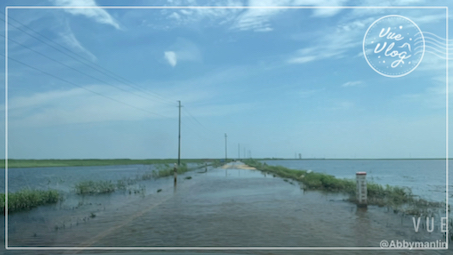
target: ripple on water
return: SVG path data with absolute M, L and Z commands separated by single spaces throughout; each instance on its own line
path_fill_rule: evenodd
M 319 192 L 304 192 L 300 187 L 269 176 L 264 177 L 260 172 L 250 170 L 214 169 L 205 174 L 193 175 L 193 179 L 187 180 L 181 178 L 175 190 L 172 186 L 173 182 L 171 178 L 164 179 L 161 184 L 163 191 L 159 193 L 150 193 L 139 199 L 121 202 L 122 206 L 101 212 L 94 218 L 90 218 L 78 225 L 56 231 L 46 226 L 48 219 L 31 218 L 27 221 L 20 221 L 26 216 L 16 217 L 16 221 L 11 223 L 16 230 L 10 237 L 10 242 L 19 245 L 72 246 L 138 246 L 185 247 L 190 246 L 219 247 L 244 247 L 252 246 L 301 247 L 305 246 L 320 247 L 333 247 L 378 246 L 381 240 L 426 238 L 422 240 L 439 240 L 435 234 L 428 238 L 421 233 L 414 234 L 411 218 L 403 218 L 382 208 L 370 206 L 367 211 L 357 210 L 355 205 L 342 201 L 345 196 L 336 194 L 326 194 Z M 17 229 L 41 229 L 37 236 L 23 236 Z M 35 210 L 27 214 L 34 216 Z

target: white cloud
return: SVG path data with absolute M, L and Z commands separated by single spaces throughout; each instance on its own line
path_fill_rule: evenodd
M 145 86 L 140 87 L 152 94 L 157 94 L 166 99 L 164 104 L 154 98 L 148 98 L 146 93 L 129 93 L 104 85 L 94 85 L 71 89 L 41 92 L 24 96 L 10 97 L 8 103 L 9 124 L 11 128 L 24 127 L 28 128 L 43 127 L 81 123 L 94 123 L 114 121 L 138 121 L 152 119 L 162 119 L 164 115 L 173 118 L 177 118 L 177 100 L 181 100 L 184 105 L 190 106 L 191 112 L 197 116 L 222 116 L 252 108 L 253 103 L 234 102 L 230 99 L 222 101 L 227 93 L 232 93 L 227 86 L 212 86 L 212 84 L 229 84 L 248 76 L 251 71 L 245 66 L 218 70 L 196 78 L 172 81 L 167 83 L 148 81 L 144 82 Z M 87 89 L 109 97 L 105 98 L 86 90 Z M 132 92 L 130 87 L 118 85 Z M 4 104 L 0 106 L 0 111 L 5 109 Z M 174 105 L 167 104 L 174 101 Z
M 9 120 L 9 124 L 13 127 L 34 127 L 62 125 L 76 123 L 84 123 L 114 121 L 134 121 L 159 118 L 163 118 L 166 116 L 176 117 L 173 107 L 161 103 L 152 98 L 140 97 L 135 94 L 121 91 L 113 89 L 109 86 L 94 85 L 81 88 L 75 88 L 68 90 L 61 90 L 36 93 L 31 95 L 10 98 L 8 106 Z M 209 96 L 209 94 L 190 91 L 185 91 L 185 94 L 172 95 L 169 100 L 174 99 L 176 106 L 176 98 L 183 100 L 188 103 L 197 101 Z M 87 90 L 94 91 L 109 98 L 102 97 Z M 131 88 L 123 87 L 126 90 Z M 140 95 L 146 95 L 141 92 Z
M 423 15 L 411 17 L 411 18 L 414 22 L 415 23 L 419 25 L 420 24 L 432 23 L 437 22 L 445 22 L 446 18 L 446 16 L 438 15 L 434 15 L 434 14 L 432 15 Z
M 273 31 L 272 21 L 275 17 L 289 11 L 285 8 L 260 8 L 238 9 L 220 9 L 185 9 L 174 11 L 162 10 L 166 15 L 178 25 L 185 25 L 196 22 L 203 22 L 203 25 L 212 25 L 216 26 L 220 25 L 229 24 L 231 30 L 265 32 Z M 174 1 L 168 2 L 172 5 L 186 5 L 198 6 L 202 5 L 217 6 L 239 6 L 262 7 L 306 6 L 313 6 L 311 17 L 320 18 L 327 18 L 332 17 L 345 10 L 342 8 L 334 8 L 343 6 L 349 1 L 345 0 L 250 0 L 246 1 L 230 0 L 222 2 L 216 1 L 201 2 L 194 0 L 189 3 L 181 1 Z M 385 13 L 386 9 L 372 8 L 365 9 L 349 9 L 348 13 L 345 17 L 351 19 L 355 19 L 360 17 L 376 19 L 376 15 Z M 411 5 L 424 5 L 429 3 L 423 0 L 395 1 L 381 1 L 377 4 L 371 0 L 353 4 L 356 6 L 374 6 Z M 412 10 L 414 14 L 414 21 L 421 24 L 435 22 L 441 20 L 441 16 L 435 14 L 421 13 L 416 12 L 420 10 Z M 333 8 L 319 8 L 321 7 L 335 7 Z
M 318 8 L 313 10 L 313 17 L 330 17 L 334 16 L 343 10 L 340 8 Z
M 272 29 L 270 26 L 269 21 L 276 15 L 284 11 L 284 9 L 268 8 L 251 8 L 253 9 L 248 9 L 238 16 L 233 25 L 232 29 L 242 30 L 243 31 L 247 30 L 258 31 L 263 31 Z M 263 6 L 278 6 L 287 5 L 290 1 L 282 1 L 268 0 L 264 1 L 254 0 L 250 0 L 248 6 L 254 6 L 252 7 Z
M 288 63 L 293 64 L 301 64 L 310 62 L 316 60 L 316 56 L 307 56 L 297 57 L 297 56 L 288 60 Z
M 201 52 L 198 46 L 193 42 L 189 40 L 182 38 L 178 38 L 169 48 L 169 50 L 164 52 L 164 56 L 169 64 L 174 67 L 179 63 L 185 61 L 196 62 L 200 62 L 202 59 Z
M 68 24 L 67 23 L 63 31 L 64 32 L 59 33 L 64 43 L 66 44 L 77 51 L 86 55 L 93 61 L 97 60 L 96 56 L 84 47 L 82 45 L 77 39 Z
M 200 23 L 204 26 L 216 26 L 228 23 L 235 19 L 238 13 L 243 11 L 240 9 L 214 8 L 201 9 L 203 8 L 197 8 L 193 9 L 188 9 L 172 10 L 164 9 L 160 12 L 172 22 L 168 22 L 169 27 L 178 26 L 185 26 L 190 25 L 196 23 Z M 170 6 L 200 6 L 204 5 L 209 6 L 243 6 L 242 1 L 236 0 L 229 0 L 222 2 L 216 1 L 212 1 L 200 3 L 194 0 L 190 1 L 169 1 Z
M 172 11 L 171 14 L 166 9 L 162 12 L 170 19 L 176 22 L 177 25 L 186 25 L 191 23 L 203 21 L 203 25 L 212 24 L 216 25 L 231 24 L 230 28 L 233 30 L 261 32 L 268 32 L 273 31 L 271 21 L 274 17 L 289 10 L 285 8 L 260 8 L 238 9 L 226 9 L 220 8 L 218 9 L 184 9 L 176 11 Z M 300 6 L 340 6 L 346 2 L 346 0 L 250 0 L 245 5 L 243 1 L 233 0 L 229 0 L 224 2 L 214 1 L 203 2 L 202 4 L 196 1 L 191 1 L 190 3 L 179 1 L 169 1 L 170 4 L 174 6 L 182 5 L 187 6 L 187 5 L 198 6 L 202 5 L 217 6 L 239 6 L 262 7 Z M 312 10 L 314 17 L 332 17 L 343 10 L 340 8 L 317 8 Z
M 313 45 L 300 49 L 293 53 L 288 57 L 286 62 L 292 64 L 303 64 L 318 60 L 337 58 L 341 58 L 345 56 L 347 51 L 353 49 L 362 50 L 363 30 L 368 19 L 364 20 L 356 20 L 340 24 L 336 27 L 324 33 L 320 34 L 309 42 Z
M 116 29 L 120 29 L 120 25 L 117 22 L 108 12 L 103 9 L 99 8 L 71 8 L 63 10 L 74 15 L 82 15 L 91 18 L 100 23 L 110 25 L 116 28 Z M 97 6 L 95 0 L 52 0 L 56 5 L 63 6 Z
M 339 8 L 317 8 L 313 10 L 313 17 L 318 17 L 325 18 L 334 16 L 344 10 L 345 9 Z M 312 3 L 307 3 L 307 1 L 300 1 L 302 5 L 303 4 L 305 3 L 309 5 L 313 5 L 318 7 L 327 6 L 340 6 L 344 5 L 347 1 L 348 0 L 314 0 L 309 2 L 311 2 Z
M 168 16 L 169 18 L 179 21 L 181 20 L 181 15 L 176 12 L 174 12 Z
M 363 82 L 361 81 L 351 81 L 347 82 L 341 85 L 343 87 L 354 87 L 363 85 Z
M 268 32 L 273 31 L 273 28 L 267 27 L 263 28 L 261 28 L 254 30 L 257 32 Z
M 247 10 L 238 17 L 232 27 L 233 29 L 244 30 L 250 30 L 259 32 L 268 31 L 273 31 L 270 22 L 274 17 L 289 10 L 285 8 L 252 8 Z M 341 6 L 346 0 L 273 0 L 250 0 L 248 6 L 255 7 L 266 7 L 273 6 L 277 7 L 286 6 L 313 6 L 317 7 L 324 6 Z M 339 8 L 315 8 L 313 11 L 313 17 L 332 17 L 343 10 Z
M 177 57 L 175 52 L 171 51 L 166 51 L 165 53 L 164 51 L 164 56 L 169 64 L 173 67 L 176 66 L 177 62 Z

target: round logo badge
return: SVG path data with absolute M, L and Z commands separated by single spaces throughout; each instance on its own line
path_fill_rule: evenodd
M 425 42 L 423 34 L 419 28 L 414 22 L 407 18 L 399 15 L 389 15 L 381 18 L 372 23 L 366 32 L 363 41 L 363 53 L 367 62 L 371 68 L 381 75 L 388 77 L 401 77 L 408 74 L 417 68 L 423 58 L 425 49 Z

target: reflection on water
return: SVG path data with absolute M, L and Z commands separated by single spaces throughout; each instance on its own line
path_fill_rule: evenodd
M 381 240 L 413 240 L 434 241 L 442 238 L 438 228 L 430 236 L 424 231 L 415 234 L 411 218 L 395 214 L 385 208 L 370 206 L 366 209 L 359 209 L 353 204 L 343 201 L 344 195 L 303 191 L 297 183 L 290 183 L 254 170 L 217 168 L 202 173 L 192 172 L 179 176 L 177 186 L 173 186 L 173 177 L 143 182 L 146 187 L 146 193 L 140 197 L 121 192 L 116 192 L 112 194 L 86 197 L 77 209 L 62 205 L 41 207 L 28 212 L 11 215 L 9 219 L 9 246 L 130 247 L 378 247 Z M 275 252 L 257 251 L 233 251 L 237 253 L 275 254 Z M 86 251 L 65 251 L 86 254 Z M 433 250 L 432 254 L 443 254 Z M 193 179 L 184 179 L 189 175 Z M 327 254 L 323 252 L 309 254 Z M 157 188 L 163 189 L 158 194 Z M 341 254 L 351 254 L 350 251 Z

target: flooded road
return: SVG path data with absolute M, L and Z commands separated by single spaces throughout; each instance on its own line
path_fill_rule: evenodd
M 217 168 L 206 171 L 195 170 L 178 177 L 177 187 L 173 187 L 173 177 L 160 179 L 162 192 L 149 193 L 129 202 L 122 201 L 120 206 L 97 211 L 94 217 L 79 218 L 69 212 L 61 216 L 53 215 L 52 220 L 48 215 L 38 214 L 41 208 L 11 216 L 9 224 L 9 245 L 19 247 L 147 247 L 231 247 L 379 247 L 381 240 L 431 241 L 444 240 L 439 228 L 429 235 L 425 229 L 415 233 L 411 217 L 396 214 L 386 208 L 371 206 L 364 210 L 357 208 L 354 204 L 343 201 L 347 196 L 339 194 L 328 194 L 315 191 L 307 192 L 300 188 L 299 183 L 268 175 L 254 169 L 246 169 L 241 163 L 235 162 L 224 168 Z M 298 254 L 302 251 L 230 251 L 219 253 L 254 254 Z M 105 252 L 97 251 L 66 250 L 54 252 L 58 254 L 87 254 Z M 7 251 L 7 254 L 47 254 L 51 251 Z M 410 254 L 445 254 L 445 251 L 414 251 Z M 331 254 L 333 251 L 310 251 L 309 254 Z M 55 222 L 61 222 L 63 218 L 68 219 L 64 225 L 55 227 Z M 353 251 L 344 251 L 339 254 L 351 254 Z M 165 252 L 165 254 L 178 254 L 182 252 Z M 103 196 L 99 201 L 108 199 L 109 196 Z M 394 254 L 406 254 L 406 250 Z M 118 200 L 122 196 L 111 196 Z M 131 254 L 130 250 L 122 252 L 126 254 Z M 368 254 L 378 254 L 378 250 Z M 363 250 L 356 253 L 363 254 Z

